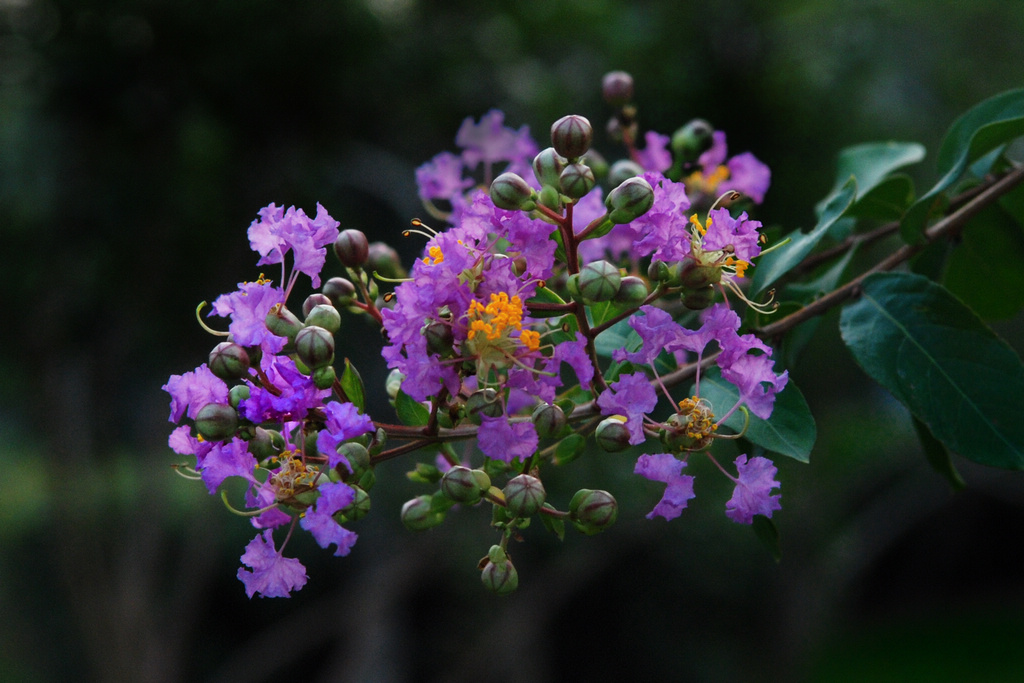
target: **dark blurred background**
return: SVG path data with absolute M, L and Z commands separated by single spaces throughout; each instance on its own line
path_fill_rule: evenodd
M 812 206 L 831 188 L 836 151 L 850 144 L 885 139 L 923 141 L 931 154 L 915 173 L 921 183 L 934 181 L 934 147 L 950 123 L 972 103 L 1022 84 L 1024 5 L 999 0 L 874 2 L 705 0 L 480 3 L 462 0 L 216 1 L 0 0 L 0 229 L 5 320 L 0 341 L 0 681 L 359 681 L 758 680 L 1021 680 L 1024 676 L 1024 557 L 1018 532 L 1024 520 L 1024 478 L 957 461 L 970 487 L 957 495 L 925 465 L 905 411 L 861 374 L 839 341 L 832 314 L 793 373 L 818 419 L 819 441 L 809 465 L 780 461 L 782 562 L 776 565 L 750 531 L 724 519 L 725 479 L 695 462 L 699 496 L 679 520 L 643 520 L 661 489 L 633 477 L 630 456 L 589 456 L 545 480 L 557 505 L 582 484 L 620 494 L 618 526 L 593 539 L 570 533 L 563 544 L 534 527 L 513 551 L 521 579 L 519 592 L 502 599 L 483 591 L 474 565 L 496 538 L 482 509 L 465 510 L 428 534 L 414 537 L 397 522 L 401 501 L 422 491 L 404 479 L 407 461 L 380 466 L 372 516 L 353 527 L 362 536 L 350 558 L 333 558 L 302 534 L 288 546 L 309 568 L 310 584 L 291 600 L 247 600 L 234 572 L 252 528 L 170 468 L 167 377 L 196 367 L 214 343 L 195 323 L 194 306 L 258 275 L 244 232 L 260 208 L 271 202 L 314 210 L 318 200 L 345 226 L 397 244 L 408 262 L 421 243 L 398 237 L 418 207 L 413 169 L 452 143 L 461 120 L 500 107 L 509 126 L 529 125 L 543 147 L 549 122 L 569 112 L 606 120 L 598 86 L 603 72 L 622 68 L 634 73 L 642 127 L 668 133 L 697 115 L 727 131 L 731 152 L 751 151 L 773 169 L 773 183 L 758 218 L 787 229 L 813 224 Z M 384 376 L 375 329 L 348 317 L 349 354 L 377 396 Z M 1020 320 L 995 323 L 1020 350 Z M 619 150 L 601 139 L 596 146 L 614 159 Z

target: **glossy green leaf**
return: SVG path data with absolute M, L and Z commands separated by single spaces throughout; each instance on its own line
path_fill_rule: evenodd
M 540 514 L 539 516 L 545 528 L 556 536 L 560 540 L 564 540 L 565 530 L 565 524 L 563 518 L 546 514 Z M 554 507 L 547 503 L 545 503 L 541 506 L 545 509 L 555 511 Z
M 808 462 L 816 437 L 816 426 L 805 399 L 791 379 L 784 390 L 777 395 L 772 415 L 766 421 L 751 414 L 744 437 L 752 443 L 772 452 L 787 456 L 802 462 Z M 712 367 L 702 375 L 700 382 L 700 396 L 710 402 L 715 412 L 720 414 L 731 408 L 739 398 L 738 388 L 723 379 L 717 367 Z M 738 410 L 723 423 L 737 433 L 744 428 L 745 416 Z
M 841 312 L 840 327 L 843 339 L 862 368 L 906 406 L 947 448 L 977 463 L 1010 469 L 1024 469 L 1024 422 L 1020 414 L 1020 397 L 1024 395 L 1024 366 L 1017 354 L 972 312 L 944 288 L 922 276 L 906 273 L 875 273 L 864 280 L 860 297 Z
M 573 433 L 560 441 L 556 447 L 554 455 L 554 463 L 557 465 L 564 465 L 574 460 L 583 453 L 585 445 L 585 440 L 583 436 L 577 433 Z
M 365 389 L 360 375 L 347 357 L 345 360 L 345 368 L 339 380 L 343 391 L 350 402 L 356 406 L 361 412 L 365 412 Z
M 914 199 L 914 186 L 910 177 L 904 174 L 894 174 L 858 198 L 848 211 L 846 215 L 861 218 L 868 218 L 882 220 L 898 220 L 912 203 Z
M 818 223 L 813 230 L 807 233 L 802 233 L 798 230 L 788 234 L 786 238 L 791 239 L 790 243 L 757 259 L 751 290 L 755 295 L 760 293 L 803 260 L 817 245 L 835 223 L 842 217 L 853 201 L 857 191 L 857 183 L 852 177 L 836 192 L 828 200 L 823 206 Z
M 410 397 L 404 392 L 399 389 L 395 401 L 395 407 L 398 418 L 403 424 L 411 426 L 422 426 L 427 424 L 429 420 L 429 411 L 424 405 Z
M 1024 89 L 1017 89 L 997 95 L 975 106 L 956 121 L 945 136 L 939 151 L 937 162 L 940 180 L 908 210 L 901 223 L 901 234 L 907 243 L 919 243 L 922 239 L 921 234 L 931 216 L 946 207 L 946 201 L 943 192 L 960 179 L 968 165 L 1000 145 L 1024 134 Z
M 927 461 L 931 467 L 948 481 L 953 490 L 961 490 L 967 486 L 953 464 L 949 450 L 937 439 L 931 434 L 926 425 L 916 418 L 913 418 L 913 425 L 917 434 Z
M 885 142 L 867 143 L 846 148 L 838 154 L 836 181 L 832 194 L 838 193 L 851 176 L 857 179 L 857 203 L 876 188 L 888 180 L 888 176 L 894 171 L 922 160 L 925 155 L 925 149 L 920 143 L 887 141 Z
M 567 303 L 552 289 L 546 286 L 544 287 L 538 287 L 535 291 L 534 296 L 526 301 L 527 309 L 536 304 L 546 304 L 563 305 Z M 565 315 L 565 311 L 550 311 L 531 309 L 530 316 L 536 318 L 552 317 Z
M 780 535 L 773 521 L 769 518 L 763 515 L 754 515 L 752 522 L 752 527 L 759 540 L 761 541 L 772 556 L 776 563 L 781 562 L 781 552 Z

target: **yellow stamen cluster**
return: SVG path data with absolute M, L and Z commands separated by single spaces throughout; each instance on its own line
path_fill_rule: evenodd
M 320 473 L 315 469 L 309 469 L 299 457 L 290 457 L 295 455 L 295 451 L 286 451 L 278 457 L 283 463 L 281 469 L 269 479 L 269 483 L 276 488 L 276 500 L 285 501 L 300 493 L 313 489 L 316 480 Z
M 686 436 L 697 440 L 709 437 L 717 430 L 718 426 L 714 421 L 714 416 L 709 403 L 705 400 L 695 396 L 679 402 L 679 415 L 688 418 L 688 425 L 685 430 Z
M 486 306 L 476 301 L 471 301 L 468 315 L 470 322 L 468 339 L 475 340 L 480 333 L 489 341 L 496 341 L 505 337 L 513 330 L 519 331 L 522 344 L 531 350 L 538 350 L 540 336 L 538 332 L 522 329 L 522 302 L 518 294 L 511 297 L 505 292 L 490 295 L 490 302 Z
M 708 195 L 714 195 L 720 183 L 728 179 L 730 175 L 729 169 L 724 165 L 719 165 L 712 171 L 706 174 L 701 171 L 696 171 L 687 177 L 684 182 L 688 190 L 696 190 Z
M 724 255 L 721 251 L 711 252 L 704 252 L 701 242 L 707 231 L 712 226 L 713 221 L 710 215 L 707 219 L 706 225 L 702 225 L 696 213 L 688 220 L 693 227 L 692 232 L 693 238 L 691 242 L 696 259 L 703 265 L 714 266 L 724 266 L 736 277 L 743 278 L 751 264 L 747 261 L 739 259 L 731 255 Z M 705 254 L 709 255 L 706 259 Z
M 428 251 L 429 256 L 423 258 L 423 263 L 429 265 L 433 264 L 435 265 L 443 262 L 444 258 L 442 250 L 436 246 L 431 246 Z

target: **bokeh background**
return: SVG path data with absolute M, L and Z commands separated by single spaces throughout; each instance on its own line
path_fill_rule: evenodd
M 915 172 L 921 182 L 932 182 L 935 145 L 954 118 L 976 101 L 1024 83 L 1024 5 L 997 0 L 947 1 L 704 0 L 479 3 L 465 0 L 136 0 L 0 0 L 0 251 L 3 269 L 0 379 L 0 681 L 466 681 L 488 676 L 510 681 L 610 680 L 1021 680 L 1024 675 L 1024 549 L 1024 478 L 958 461 L 970 488 L 956 494 L 925 465 L 905 411 L 865 379 L 840 343 L 831 314 L 793 374 L 816 415 L 820 437 L 809 465 L 779 461 L 784 509 L 774 517 L 782 535 L 783 562 L 776 564 L 751 533 L 722 516 L 725 480 L 695 463 L 700 497 L 674 522 L 644 520 L 660 489 L 632 477 L 630 457 L 591 456 L 546 479 L 556 503 L 581 483 L 620 494 L 618 526 L 597 537 L 556 540 L 534 527 L 513 551 L 522 582 L 517 593 L 501 599 L 482 590 L 475 564 L 495 539 L 481 510 L 464 511 L 429 533 L 415 537 L 397 521 L 402 500 L 422 492 L 404 478 L 407 460 L 380 466 L 372 516 L 353 527 L 362 535 L 351 557 L 338 559 L 299 536 L 288 547 L 309 569 L 309 585 L 291 600 L 247 600 L 234 571 L 253 530 L 195 483 L 173 476 L 164 381 L 201 363 L 213 341 L 195 325 L 194 306 L 258 275 L 244 229 L 270 201 L 314 211 L 318 200 L 345 226 L 397 244 L 408 263 L 421 244 L 398 236 L 418 207 L 414 167 L 452 144 L 461 120 L 500 107 L 511 126 L 528 125 L 542 143 L 551 121 L 569 112 L 606 120 L 598 86 L 603 72 L 622 68 L 635 74 L 641 126 L 667 133 L 697 115 L 726 130 L 732 152 L 751 151 L 773 169 L 773 185 L 757 217 L 788 229 L 813 224 L 813 204 L 831 188 L 836 151 L 850 144 L 885 139 L 923 141 L 932 153 Z M 376 330 L 349 317 L 346 350 L 373 388 L 384 380 Z M 1019 351 L 1021 321 L 994 321 Z M 620 151 L 599 136 L 597 148 L 613 159 Z M 370 414 L 389 410 L 378 398 Z

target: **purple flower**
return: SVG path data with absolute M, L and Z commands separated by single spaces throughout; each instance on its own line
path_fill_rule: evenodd
M 239 476 L 255 484 L 259 484 L 253 475 L 257 463 L 255 457 L 249 452 L 247 443 L 234 436 L 229 443 L 215 443 L 211 449 L 205 456 L 200 470 L 201 478 L 206 485 L 210 494 L 214 494 L 221 483 L 229 476 Z
M 434 199 L 440 199 L 451 200 L 455 195 L 459 195 L 473 184 L 471 179 L 463 177 L 463 165 L 461 157 L 449 152 L 442 152 L 416 169 L 416 180 L 419 190 L 419 195 L 422 200 L 427 201 Z
M 506 416 L 492 417 L 483 415 L 478 434 L 478 444 L 480 449 L 487 457 L 505 462 L 510 462 L 517 458 L 524 460 L 533 455 L 537 447 L 539 440 L 532 423 L 528 422 L 518 422 L 512 423 Z
M 655 516 L 661 516 L 667 520 L 675 519 L 687 505 L 688 500 L 694 498 L 693 487 L 694 476 L 680 474 L 686 463 L 667 453 L 659 454 L 641 455 L 637 461 L 634 472 L 652 481 L 662 482 L 667 484 L 663 497 L 650 513 L 645 516 L 650 520 Z
M 771 461 L 762 457 L 754 457 L 748 463 L 746 454 L 736 457 L 735 464 L 739 475 L 733 495 L 726 504 L 726 516 L 739 523 L 752 524 L 753 516 L 758 514 L 771 517 L 773 511 L 781 509 L 780 495 L 770 495 L 771 489 L 781 486 L 774 478 L 778 470 Z
M 321 547 L 327 549 L 332 543 L 336 545 L 335 557 L 348 555 L 357 538 L 357 534 L 344 528 L 333 518 L 334 514 L 348 506 L 354 501 L 355 491 L 346 484 L 339 482 L 322 484 L 318 489 L 320 495 L 313 508 L 307 510 L 300 523 L 301 527 L 310 532 Z
M 463 149 L 462 157 L 467 167 L 473 169 L 482 161 L 486 166 L 499 161 L 505 161 L 514 164 L 520 164 L 536 155 L 539 150 L 530 136 L 528 126 L 522 126 L 518 132 L 504 126 L 504 113 L 498 110 L 491 110 L 480 119 L 479 123 L 473 123 L 471 116 L 464 120 L 456 136 L 456 144 Z
M 735 190 L 749 196 L 755 203 L 759 204 L 763 202 L 765 193 L 770 185 L 771 175 L 769 167 L 757 159 L 749 151 L 730 158 L 726 164 L 729 171 L 729 177 L 719 185 L 721 191 Z
M 274 335 L 267 329 L 265 320 L 272 307 L 284 301 L 284 292 L 279 288 L 273 286 L 268 280 L 249 283 L 239 283 L 239 289 L 234 292 L 222 295 L 215 300 L 210 315 L 232 318 L 229 328 L 235 342 L 246 347 L 261 346 L 265 353 L 273 354 L 281 350 L 288 340 Z
M 672 166 L 672 157 L 667 147 L 670 140 L 669 136 L 660 134 L 654 131 L 647 131 L 645 135 L 646 148 L 637 152 L 637 160 L 644 170 L 663 173 Z
M 224 381 L 214 375 L 206 364 L 182 375 L 172 375 L 162 389 L 168 392 L 171 396 L 169 421 L 178 423 L 184 414 L 193 419 L 202 408 L 211 403 L 228 405 L 228 388 Z
M 198 439 L 191 435 L 191 427 L 184 425 L 178 427 L 172 431 L 168 441 L 169 446 L 177 453 L 183 455 L 195 455 L 197 462 L 196 468 L 201 468 L 205 457 L 217 443 Z
M 257 265 L 282 263 L 287 252 L 292 251 L 294 261 L 293 273 L 302 272 L 311 277 L 313 287 L 320 287 L 319 275 L 326 258 L 326 245 L 331 244 L 337 238 L 339 222 L 330 217 L 326 210 L 318 202 L 316 219 L 309 219 L 302 210 L 291 206 L 287 210 L 272 203 L 259 211 L 259 219 L 253 221 L 248 231 L 251 247 L 262 256 Z
M 248 597 L 252 598 L 254 594 L 259 593 L 261 597 L 289 597 L 291 591 L 302 589 L 308 578 L 305 568 L 298 559 L 284 558 L 274 547 L 272 531 L 266 530 L 261 535 L 257 535 L 247 546 L 241 557 L 241 562 L 253 570 L 249 571 L 240 566 L 237 576 L 243 583 Z
M 657 403 L 657 394 L 643 373 L 639 373 L 621 375 L 618 381 L 609 385 L 609 389 L 600 395 L 597 402 L 603 415 L 623 415 L 627 416 L 626 425 L 630 434 L 630 445 L 642 444 L 645 439 L 643 431 L 643 416 L 653 410 Z
M 767 419 L 771 416 L 776 395 L 785 388 L 788 382 L 788 370 L 776 375 L 773 369 L 773 363 L 769 355 L 744 353 L 736 355 L 722 353 L 726 358 L 719 358 L 722 377 L 739 388 L 739 403 L 745 403 L 753 414 L 763 419 Z M 753 335 L 743 335 L 740 340 Z
M 642 340 L 642 349 L 635 352 L 629 352 L 624 349 L 616 349 L 613 353 L 613 359 L 620 362 L 628 360 L 629 362 L 651 365 L 662 350 L 674 351 L 678 346 L 678 342 L 684 333 L 683 328 L 674 321 L 669 313 L 652 305 L 643 305 L 639 310 L 644 315 L 633 315 L 629 320 L 629 325 L 635 330 Z
M 650 210 L 629 224 L 636 237 L 633 248 L 636 256 L 652 255 L 652 259 L 668 262 L 679 261 L 690 255 L 690 241 L 684 237 L 688 234 L 686 213 L 691 204 L 684 185 L 665 178 L 659 173 L 648 172 L 642 176 L 654 190 L 654 202 Z
M 255 424 L 303 419 L 310 409 L 320 406 L 325 398 L 330 394 L 330 389 L 318 389 L 313 382 L 312 378 L 299 372 L 294 362 L 287 356 L 264 356 L 261 360 L 261 367 L 275 390 L 271 391 L 259 383 L 252 383 L 249 398 L 242 400 L 239 405 L 241 414 Z
M 707 231 L 702 240 L 701 246 L 704 251 L 721 251 L 731 246 L 736 258 L 749 262 L 761 252 L 758 229 L 763 225 L 758 221 L 748 220 L 746 212 L 742 213 L 739 218 L 733 218 L 727 209 L 714 209 L 709 214 Z
M 340 463 L 345 465 L 346 469 L 353 471 L 346 457 L 337 451 L 338 446 L 343 442 L 374 430 L 373 422 L 368 416 L 359 412 L 357 407 L 351 403 L 342 403 L 333 401 L 326 404 L 325 408 L 326 416 L 326 428 L 318 433 L 317 442 L 317 450 L 322 454 L 327 454 L 328 460 L 328 467 L 333 469 Z
M 551 358 L 554 362 L 545 369 L 551 371 L 558 372 L 558 366 L 563 362 L 568 363 L 575 373 L 581 386 L 587 385 L 592 381 L 594 374 L 594 368 L 585 346 L 586 340 L 574 332 L 574 339 L 570 341 L 565 341 L 555 345 Z

